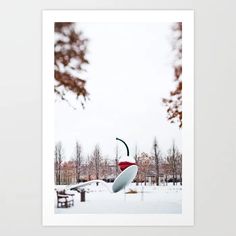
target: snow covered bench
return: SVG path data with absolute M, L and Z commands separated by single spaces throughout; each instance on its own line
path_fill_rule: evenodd
M 55 189 L 57 194 L 57 205 L 58 209 L 60 207 L 65 207 L 67 208 L 74 205 L 74 198 L 73 198 L 75 194 L 71 193 L 66 193 L 66 192 L 65 188 L 64 190 L 59 190 Z

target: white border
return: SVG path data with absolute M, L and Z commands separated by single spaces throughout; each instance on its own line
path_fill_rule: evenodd
M 43 108 L 43 171 L 43 225 L 74 226 L 78 225 L 83 226 L 147 226 L 194 225 L 194 78 L 194 12 L 191 10 L 178 11 L 180 10 L 124 10 L 72 10 L 60 11 L 48 10 L 43 12 Z M 54 180 L 53 163 L 53 159 L 49 157 L 54 155 L 54 92 L 53 88 L 54 82 L 54 22 L 62 22 L 111 23 L 119 23 L 170 22 L 183 22 L 183 58 L 182 60 L 183 66 L 183 127 L 182 131 L 183 137 L 183 181 L 184 183 L 182 197 L 182 214 L 54 214 Z

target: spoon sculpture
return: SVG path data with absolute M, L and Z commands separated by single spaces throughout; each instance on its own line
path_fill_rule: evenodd
M 127 157 L 125 158 L 121 158 L 118 163 L 120 168 L 122 172 L 117 176 L 111 188 L 108 185 L 105 181 L 101 180 L 94 180 L 88 181 L 84 183 L 79 183 L 74 185 L 70 185 L 69 188 L 71 190 L 77 190 L 93 183 L 100 183 L 104 185 L 111 193 L 115 193 L 118 192 L 123 189 L 133 181 L 137 174 L 138 170 L 138 168 L 135 162 L 135 160 L 129 157 L 129 149 L 126 143 L 122 140 L 118 138 L 115 139 L 118 140 L 125 144 L 127 151 Z

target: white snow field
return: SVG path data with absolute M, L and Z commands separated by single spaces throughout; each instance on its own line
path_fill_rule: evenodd
M 110 193 L 105 186 L 99 184 L 97 187 L 96 184 L 91 185 L 85 188 L 86 192 L 86 202 L 80 202 L 80 193 L 74 191 L 70 191 L 76 194 L 74 197 L 75 202 L 74 206 L 67 208 L 57 208 L 56 203 L 56 191 L 55 194 L 55 213 L 58 214 L 104 214 L 112 214 L 116 213 L 125 214 L 181 214 L 182 210 L 182 186 L 178 185 L 173 186 L 171 182 L 168 186 L 140 186 L 142 185 L 137 186 L 132 182 L 126 189 L 121 191 L 117 193 Z M 130 189 L 138 191 L 134 193 L 125 194 L 125 192 L 129 192 Z M 57 190 L 66 186 L 56 186 Z M 109 183 L 110 187 L 113 185 Z

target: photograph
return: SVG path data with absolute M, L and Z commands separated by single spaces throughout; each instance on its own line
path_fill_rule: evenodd
M 43 60 L 44 98 L 44 121 L 43 142 L 44 146 L 43 173 L 44 186 L 43 191 L 44 215 L 48 224 L 76 224 L 83 225 L 140 224 L 191 224 L 193 217 L 193 75 L 191 62 L 193 58 L 191 53 L 193 41 L 188 35 L 193 28 L 193 24 L 188 24 L 180 11 L 51 11 L 45 11 L 44 24 L 44 55 Z M 192 11 L 186 11 L 186 16 L 192 17 Z M 166 18 L 161 16 L 172 16 Z
M 235 9 L 236 1 L 193 1 L 91 0 L 63 1 L 49 0 L 24 4 L 20 1 L 3 1 L 1 14 L 2 18 L 1 81 L 1 157 L 0 231 L 2 236 L 66 236 L 124 236 L 132 234 L 154 236 L 236 236 L 235 218 L 236 204 L 236 189 L 233 184 L 236 163 L 235 124 L 236 81 L 235 58 L 236 52 Z

